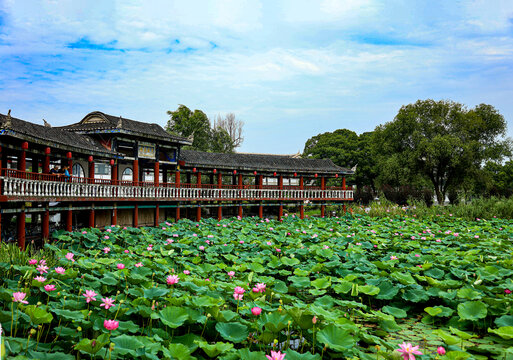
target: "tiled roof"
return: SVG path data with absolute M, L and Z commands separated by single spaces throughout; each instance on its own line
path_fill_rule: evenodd
M 60 145 L 66 148 L 72 148 L 103 153 L 112 155 L 116 153 L 106 149 L 98 142 L 90 137 L 72 132 L 66 131 L 59 128 L 48 127 L 36 124 L 16 118 L 12 117 L 9 119 L 7 115 L 0 114 L 0 129 L 4 129 L 13 132 L 13 136 L 19 134 L 26 139 L 26 137 L 38 140 L 37 142 L 50 146 Z
M 98 133 L 118 131 L 127 133 L 142 137 L 147 137 L 159 140 L 190 145 L 190 141 L 183 137 L 170 134 L 163 129 L 160 125 L 142 122 L 129 119 L 118 116 L 114 116 L 97 111 L 88 114 L 78 123 L 65 126 L 61 128 L 66 130 L 83 133 Z M 101 122 L 87 122 L 87 119 L 92 117 L 98 117 L 104 120 Z
M 255 170 L 272 172 L 277 171 L 312 173 L 346 174 L 353 173 L 352 171 L 338 166 L 328 159 L 313 159 L 299 158 L 294 156 L 288 155 L 251 154 L 245 153 L 212 153 L 189 150 L 181 150 L 179 159 L 184 161 L 186 167 L 204 167 L 220 169 L 231 169 L 255 171 Z

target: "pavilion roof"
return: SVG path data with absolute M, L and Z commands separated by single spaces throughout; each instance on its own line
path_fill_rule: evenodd
M 238 153 L 213 153 L 190 150 L 181 150 L 179 159 L 185 162 L 185 167 L 197 167 L 236 170 L 244 171 L 277 172 L 299 173 L 340 174 L 352 174 L 353 171 L 336 165 L 329 159 L 317 159 L 301 158 L 296 155 L 282 155 L 260 154 Z
M 99 154 L 104 155 L 112 156 L 118 153 L 105 148 L 97 141 L 91 137 L 53 127 L 49 127 L 33 123 L 3 114 L 0 114 L 0 131 L 7 135 L 41 144 L 41 145 L 61 148 L 65 150 Z
M 142 122 L 125 118 L 118 116 L 109 115 L 99 111 L 95 111 L 86 115 L 80 122 L 62 127 L 61 128 L 66 130 L 85 134 L 106 133 L 123 133 L 143 138 L 148 138 L 153 140 L 191 145 L 191 141 L 183 137 L 171 134 L 165 131 L 159 124 Z

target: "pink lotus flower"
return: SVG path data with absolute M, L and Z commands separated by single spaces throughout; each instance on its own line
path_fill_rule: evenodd
M 38 260 L 36 259 L 30 259 L 29 261 L 29 265 L 36 265 L 38 262 Z
M 271 355 L 266 355 L 267 359 L 270 360 L 283 360 L 285 357 L 286 353 L 284 353 L 282 354 L 279 350 L 278 352 L 272 351 L 271 350 Z
M 114 320 L 104 320 L 104 326 L 106 330 L 112 331 L 118 328 L 119 326 L 119 322 Z
M 87 234 L 87 231 L 83 230 L 85 231 L 82 231 L 82 234 Z
M 396 350 L 401 353 L 403 357 L 404 360 L 415 360 L 415 355 L 422 355 L 422 353 L 418 350 L 419 346 L 415 346 L 413 347 L 411 343 L 407 343 L 403 342 L 402 344 L 399 344 L 400 349 Z
M 111 233 L 111 229 L 106 229 L 107 232 Z
M 45 291 L 49 292 L 52 291 L 56 290 L 55 285 L 51 284 L 53 285 L 45 285 L 44 287 Z
M 57 267 L 56 269 L 55 267 L 55 272 L 59 274 L 63 274 L 65 273 L 65 269 L 62 267 Z
M 111 249 L 109 248 L 111 247 L 107 247 L 103 248 L 104 253 L 107 254 L 109 253 Z
M 131 252 L 127 249 L 128 250 L 124 250 L 124 254 L 125 253 L 127 254 Z
M 270 246 L 271 244 L 272 246 L 272 244 L 269 240 L 266 244 Z
M 396 260 L 397 258 L 397 257 L 393 255 L 391 256 L 390 257 L 391 260 Z
M 125 265 L 122 263 L 118 263 L 117 265 L 117 269 L 121 270 L 125 268 Z
M 235 274 L 235 272 L 234 271 L 230 271 L 227 273 L 230 278 L 232 278 Z
M 418 254 L 415 254 L 415 257 L 420 257 L 422 255 Z
M 441 355 L 445 355 L 446 351 L 444 347 L 438 347 L 437 350 L 437 354 Z
M 513 292 L 511 291 L 512 290 L 506 289 L 504 290 L 505 294 L 510 294 Z
M 46 260 L 45 259 L 41 259 L 39 262 L 40 265 L 46 265 Z
M 241 294 L 234 293 L 233 296 L 235 300 L 241 300 L 243 299 L 243 295 Z
M 257 316 L 261 314 L 262 310 L 261 308 L 257 307 L 253 307 L 251 310 L 252 314 L 255 316 Z
M 207 238 L 212 238 L 215 236 L 213 235 L 207 235 Z
M 134 266 L 138 268 L 143 266 L 144 265 L 140 262 L 139 262 L 134 265 Z
M 179 237 L 179 235 L 178 234 L 174 234 L 171 236 L 175 237 Z
M 317 317 L 314 315 L 312 319 L 312 323 L 315 325 L 317 322 Z
M 239 286 L 237 286 L 236 288 L 235 286 L 234 293 L 239 294 L 244 294 L 245 290 L 245 289 Z
M 74 254 L 70 252 L 65 255 L 66 259 L 71 260 L 72 262 L 76 261 L 72 258 L 74 258 Z
M 148 246 L 147 249 L 148 251 L 152 251 L 153 250 L 152 245 Z
M 178 275 L 171 275 L 166 278 L 166 281 L 168 285 L 172 285 L 178 283 L 179 279 Z
M 277 248 L 276 249 L 277 252 L 281 252 L 281 249 Z
M 254 292 L 264 293 L 266 290 L 266 284 L 264 283 L 259 283 L 251 290 Z
M 24 300 L 26 293 L 22 292 L 14 292 L 13 295 L 13 302 L 20 302 L 24 304 L 28 304 L 28 301 Z
M 41 276 L 37 276 L 33 279 L 39 282 L 45 282 L 46 280 L 47 279 Z
M 110 308 L 111 307 L 116 306 L 114 305 L 115 299 L 111 298 L 102 298 L 102 304 L 101 302 L 100 307 L 105 307 L 106 310 Z
M 361 246 L 363 244 L 359 242 L 356 243 L 357 246 Z
M 108 234 L 107 236 L 106 234 L 104 237 L 105 240 L 108 240 L 109 238 Z
M 199 246 L 199 250 L 203 250 L 206 248 L 203 246 Z
M 189 275 L 190 273 L 190 271 L 188 270 L 184 270 L 183 272 L 185 275 Z
M 166 240 L 167 244 L 171 244 L 175 241 L 172 239 L 168 239 Z
M 86 290 L 84 295 L 82 296 L 86 297 L 86 302 L 88 303 L 93 300 L 96 301 L 96 298 L 95 298 L 97 295 L 94 290 Z
M 44 273 L 48 273 L 48 271 L 46 271 L 50 268 L 47 266 L 42 264 L 40 265 L 35 269 L 42 275 Z

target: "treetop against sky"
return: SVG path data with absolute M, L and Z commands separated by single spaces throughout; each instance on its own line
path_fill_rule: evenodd
M 165 111 L 176 109 L 179 104 L 202 110 L 210 117 L 231 112 L 245 122 L 245 140 L 239 151 L 256 152 L 295 153 L 303 149 L 306 140 L 319 133 L 345 128 L 361 133 L 393 119 L 401 106 L 423 98 L 450 99 L 472 107 L 480 103 L 493 104 L 508 121 L 513 115 L 512 95 L 513 5 L 512 1 L 376 1 L 370 0 L 276 1 L 166 1 L 136 2 L 116 1 L 92 3 L 88 1 L 24 1 L 0 0 L 0 112 L 5 114 L 10 107 L 14 116 L 36 122 L 44 118 L 54 125 L 62 125 L 78 121 L 93 109 L 165 126 L 168 119 Z

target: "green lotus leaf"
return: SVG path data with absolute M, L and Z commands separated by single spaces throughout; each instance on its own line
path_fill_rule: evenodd
M 276 311 L 269 314 L 265 314 L 258 320 L 260 324 L 264 326 L 266 330 L 276 333 L 282 330 L 287 327 L 288 321 L 293 319 L 287 314 L 282 314 Z
M 110 342 L 110 334 L 103 334 L 97 337 L 99 338 L 93 340 L 85 338 L 81 339 L 79 343 L 75 345 L 74 349 L 86 353 L 91 354 L 95 354 L 99 351 L 106 345 Z
M 380 292 L 380 288 L 376 286 L 370 285 L 365 285 L 363 286 L 359 286 L 359 292 L 364 293 L 364 294 L 373 296 L 378 294 Z
M 158 299 L 165 296 L 166 295 L 170 292 L 170 290 L 165 288 L 156 288 L 155 287 L 148 289 L 144 289 L 144 297 L 148 299 Z
M 466 332 L 460 330 L 453 327 L 449 327 L 449 329 L 451 332 L 459 337 L 464 340 L 467 340 L 471 338 L 476 337 L 476 335 L 466 333 Z
M 383 280 L 378 286 L 380 290 L 381 291 L 377 294 L 376 298 L 382 300 L 390 300 L 394 298 L 397 294 L 399 291 L 399 287 L 394 285 L 393 283 L 388 280 Z
M 487 305 L 480 301 L 470 301 L 463 303 L 459 304 L 457 308 L 458 314 L 462 320 L 468 320 L 475 321 L 479 319 L 485 318 L 487 314 Z
M 472 355 L 466 352 L 460 351 L 448 351 L 444 357 L 444 358 L 448 360 L 464 360 L 471 357 Z
M 204 296 L 194 297 L 192 301 L 194 305 L 201 308 L 206 307 L 210 307 L 220 305 L 223 301 L 222 299 L 218 299 L 210 297 L 211 296 Z
M 129 354 L 136 357 L 136 349 L 146 346 L 138 340 L 136 336 L 130 336 L 124 334 L 111 339 L 111 340 L 115 345 L 115 349 L 116 353 L 123 355 Z
M 437 308 L 431 307 L 427 307 L 423 310 L 426 312 L 431 316 L 433 316 L 433 317 L 443 313 L 443 309 L 439 307 Z
M 285 358 L 288 360 L 320 360 L 321 356 L 318 354 L 311 354 L 310 352 L 300 353 L 290 349 L 289 349 L 285 351 L 286 355 Z
M 391 274 L 390 277 L 396 280 L 400 283 L 404 285 L 407 285 L 416 284 L 416 282 L 413 278 L 410 273 L 405 273 L 396 271 Z
M 495 319 L 495 323 L 498 327 L 513 326 L 513 315 L 504 315 L 500 317 Z
M 505 326 L 497 329 L 488 329 L 488 332 L 493 333 L 499 336 L 504 339 L 509 340 L 513 339 L 513 326 Z
M 384 306 L 382 309 L 382 311 L 389 314 L 394 316 L 396 318 L 403 318 L 407 317 L 407 312 L 402 309 L 401 309 L 394 307 L 388 306 Z
M 305 288 L 309 286 L 310 286 L 310 279 L 309 277 L 289 276 L 288 279 L 292 284 L 295 288 Z
M 199 347 L 203 350 L 208 357 L 212 358 L 216 357 L 220 354 L 226 353 L 227 352 L 233 348 L 233 344 L 220 342 L 216 342 L 215 344 L 208 344 L 207 342 L 201 341 L 202 342 L 198 342 Z
M 254 351 L 252 352 L 248 350 L 250 349 L 245 348 L 243 349 L 239 349 L 238 351 L 238 355 L 239 355 L 241 360 L 261 360 L 266 359 L 265 354 L 264 352 L 258 351 Z
M 28 350 L 28 355 L 30 355 L 30 359 L 47 360 L 74 360 L 75 356 L 61 352 L 53 351 L 51 353 L 41 352 L 32 350 Z
M 470 300 L 474 300 L 482 298 L 482 294 L 480 292 L 470 288 L 464 288 L 457 291 L 457 295 L 458 297 Z
M 228 323 L 218 322 L 215 327 L 216 329 L 221 335 L 224 339 L 232 342 L 237 343 L 241 342 L 247 338 L 249 334 L 248 328 L 244 325 L 239 323 Z
M 64 319 L 74 321 L 80 321 L 84 319 L 84 314 L 80 311 L 72 311 L 64 309 L 53 309 L 52 312 L 57 315 L 63 318 Z
M 188 347 L 180 343 L 173 343 L 169 345 L 167 349 L 169 350 L 170 354 L 174 359 L 181 360 L 187 360 L 191 359 L 191 352 Z
M 295 258 L 281 257 L 281 261 L 284 265 L 289 266 L 294 266 L 300 263 L 300 261 L 299 260 Z
M 29 305 L 24 308 L 24 313 L 28 315 L 32 324 L 37 325 L 49 323 L 53 320 L 53 317 L 51 313 L 49 313 L 45 310 L 36 306 L 37 305 Z
M 354 346 L 355 342 L 354 338 L 349 331 L 344 330 L 334 325 L 329 325 L 317 332 L 316 338 L 319 342 L 327 346 L 328 348 L 342 353 Z
M 447 332 L 443 330 L 439 329 L 435 330 L 432 333 L 437 335 L 448 345 L 453 345 L 461 343 L 461 339 L 458 337 L 454 336 Z
M 177 307 L 168 306 L 159 312 L 159 316 L 161 321 L 166 325 L 172 328 L 176 328 L 182 325 L 190 317 L 185 309 Z

